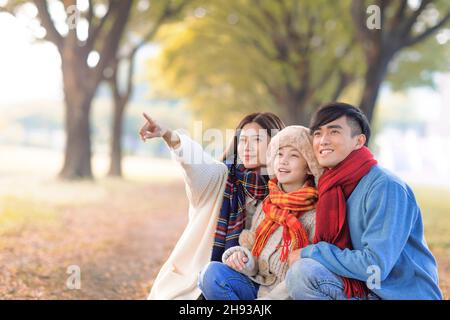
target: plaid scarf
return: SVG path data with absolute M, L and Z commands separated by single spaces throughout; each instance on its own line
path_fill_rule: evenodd
M 359 182 L 370 170 L 377 162 L 370 151 L 366 146 L 362 148 L 354 151 L 344 160 L 339 165 L 334 168 L 326 170 L 319 180 L 318 184 L 319 198 L 316 210 L 316 230 L 314 238 L 314 243 L 324 241 L 332 244 L 342 249 L 352 249 L 352 244 L 348 225 L 346 207 L 346 201 L 349 197 Z M 343 277 L 344 291 L 348 298 L 356 296 L 363 297 L 367 295 L 367 288 L 363 282 L 355 279 L 351 279 Z
M 309 244 L 308 236 L 302 224 L 298 219 L 305 213 L 314 209 L 318 194 L 316 188 L 308 186 L 304 187 L 292 192 L 286 193 L 279 189 L 277 178 L 275 178 L 269 181 L 269 196 L 263 201 L 263 210 L 265 213 L 265 218 L 258 226 L 256 230 L 256 239 L 251 253 L 256 257 L 259 257 L 267 242 L 270 237 L 279 227 L 283 227 L 283 242 L 280 260 L 283 262 L 287 260 L 291 246 L 293 250 L 305 247 Z
M 258 200 L 262 200 L 268 195 L 268 188 L 267 183 L 270 177 L 258 174 L 255 170 L 248 170 L 241 164 L 236 166 L 232 164 L 226 164 L 229 171 L 224 193 L 222 206 L 220 212 L 214 239 L 211 261 L 222 261 L 222 255 L 228 248 L 240 245 L 238 241 L 241 231 L 244 230 L 246 217 L 245 212 L 245 200 L 247 196 Z

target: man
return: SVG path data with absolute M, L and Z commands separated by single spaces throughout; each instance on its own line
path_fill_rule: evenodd
M 411 189 L 401 180 L 378 165 L 367 146 L 370 136 L 370 128 L 367 119 L 359 109 L 345 103 L 331 103 L 319 109 L 314 116 L 310 125 L 314 151 L 320 165 L 327 168 L 318 183 L 319 199 L 316 209 L 316 229 L 313 244 L 294 252 L 291 256 L 289 269 L 286 279 L 286 286 L 292 298 L 301 299 L 442 299 L 442 294 L 439 288 L 436 262 L 425 241 L 421 213 Z

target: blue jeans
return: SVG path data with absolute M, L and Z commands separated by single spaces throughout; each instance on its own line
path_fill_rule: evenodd
M 289 268 L 286 277 L 286 286 L 291 297 L 295 300 L 348 300 L 348 299 L 344 292 L 344 286 L 340 277 L 330 271 L 320 263 L 312 259 L 306 258 L 297 261 Z M 378 296 L 371 292 L 369 292 L 367 299 L 370 300 L 379 300 Z M 361 298 L 352 298 L 352 300 L 361 300 Z
M 209 263 L 200 273 L 198 285 L 204 296 L 208 300 L 252 300 L 256 299 L 259 285 L 253 282 L 250 278 L 243 274 L 236 271 L 230 267 L 223 263 L 214 261 Z

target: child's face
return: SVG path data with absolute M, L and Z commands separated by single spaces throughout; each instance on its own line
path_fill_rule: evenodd
M 275 174 L 279 182 L 284 185 L 298 185 L 299 189 L 304 184 L 306 177 L 308 173 L 308 168 L 306 160 L 303 157 L 298 150 L 290 146 L 286 146 L 279 149 L 275 157 L 274 162 L 274 168 Z

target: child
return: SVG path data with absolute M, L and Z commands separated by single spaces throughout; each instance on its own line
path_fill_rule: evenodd
M 271 139 L 267 153 L 267 168 L 270 175 L 275 177 L 269 181 L 269 195 L 257 208 L 253 216 L 250 230 L 243 230 L 239 238 L 239 246 L 233 247 L 224 252 L 222 259 L 223 263 L 213 262 L 207 265 L 200 275 L 199 285 L 206 299 L 248 299 L 265 298 L 276 286 L 280 296 L 269 294 L 271 298 L 287 298 L 286 292 L 283 288 L 283 282 L 288 269 L 288 258 L 291 251 L 307 246 L 312 241 L 315 225 L 315 204 L 317 200 L 317 192 L 315 185 L 322 171 L 314 156 L 309 129 L 299 126 L 291 126 L 284 129 Z

